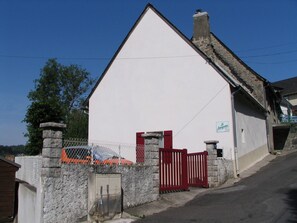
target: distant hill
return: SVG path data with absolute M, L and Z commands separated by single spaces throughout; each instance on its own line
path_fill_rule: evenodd
M 9 156 L 14 156 L 21 155 L 26 153 L 25 148 L 25 146 L 23 145 L 16 145 L 8 146 L 0 145 L 0 156 L 4 157 Z

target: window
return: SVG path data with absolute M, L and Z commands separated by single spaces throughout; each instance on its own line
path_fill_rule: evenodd
M 244 143 L 246 142 L 245 137 L 245 133 L 244 129 L 241 129 L 241 142 Z

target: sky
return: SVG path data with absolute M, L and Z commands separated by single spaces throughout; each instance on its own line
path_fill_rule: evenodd
M 89 71 L 94 79 L 98 79 L 114 54 L 148 3 L 150 3 L 180 30 L 186 37 L 191 38 L 193 30 L 193 15 L 198 8 L 209 13 L 211 31 L 256 72 L 271 82 L 297 76 L 297 0 L 194 0 L 101 0 L 0 0 L 0 145 L 14 145 L 25 144 L 28 139 L 23 136 L 26 131 L 26 125 L 23 121 L 30 102 L 27 97 L 30 90 L 34 90 L 34 80 L 39 78 L 41 69 L 49 58 L 55 58 L 64 65 L 77 64 Z

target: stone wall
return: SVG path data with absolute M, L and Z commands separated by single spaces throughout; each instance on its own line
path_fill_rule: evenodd
M 208 141 L 205 141 L 206 145 L 206 149 L 208 153 L 207 161 L 208 171 L 208 181 L 209 187 L 216 187 L 223 184 L 224 183 L 229 179 L 234 177 L 233 161 L 232 160 L 228 160 L 222 157 L 218 157 L 217 154 L 217 145 L 218 141 L 212 140 Z
M 123 166 L 97 166 L 95 172 L 96 173 L 107 174 L 116 173 L 120 173 L 122 182 L 123 198 L 123 207 L 125 208 L 135 206 L 153 201 L 159 199 L 159 149 L 161 141 L 161 135 L 157 133 L 147 133 L 142 135 L 145 140 L 145 159 L 143 165 Z
M 121 173 L 121 179 L 123 194 L 123 208 L 126 208 L 150 202 L 158 199 L 159 195 L 159 190 L 154 190 L 154 181 L 153 168 L 150 166 L 136 166 L 138 165 L 130 166 L 115 166 L 117 165 L 110 166 L 104 165 L 106 166 L 97 166 L 95 173 L 102 174 L 106 174 Z
M 43 180 L 44 197 L 43 204 L 44 204 L 43 211 L 43 215 L 44 223 L 57 222 L 62 223 L 73 222 L 77 222 L 78 219 L 84 218 L 87 214 L 88 186 L 88 180 L 89 166 L 85 165 L 63 164 L 61 167 L 61 175 L 59 178 L 55 177 L 44 177 Z
M 222 185 L 224 183 L 229 179 L 234 178 L 233 162 L 234 161 L 223 158 L 219 158 L 217 159 L 218 163 L 218 185 Z
M 250 93 L 265 107 L 264 86 L 262 78 L 248 67 L 238 58 L 230 51 L 212 34 L 211 37 L 211 41 L 213 48 L 214 53 L 216 56 L 215 62 L 220 63 L 226 70 L 230 69 L 228 73 L 241 83 L 244 88 Z
M 291 124 L 289 133 L 286 140 L 284 148 L 284 150 L 290 150 L 297 149 L 297 124 Z
M 154 167 L 146 165 L 121 166 L 113 165 L 109 165 L 95 166 L 95 173 L 90 173 L 91 169 L 89 165 L 65 164 L 61 165 L 60 177 L 41 177 L 41 157 L 22 157 L 17 159 L 18 163 L 22 163 L 22 172 L 19 172 L 19 179 L 27 180 L 37 187 L 42 178 L 41 184 L 42 190 L 37 191 L 43 191 L 42 195 L 43 199 L 38 201 L 43 203 L 43 207 L 41 207 L 42 217 L 44 223 L 51 222 L 67 223 L 68 222 L 76 222 L 80 219 L 86 218 L 88 211 L 88 178 L 90 174 L 100 173 L 103 174 L 120 173 L 121 177 L 123 193 L 123 208 L 135 206 L 153 201 L 159 199 L 159 189 L 154 178 Z M 21 198 L 23 203 L 29 206 L 32 214 L 21 212 L 25 217 L 20 217 L 20 222 L 34 222 L 39 223 L 37 216 L 39 214 L 36 210 L 37 201 L 36 197 L 36 192 L 29 191 L 26 195 Z M 33 200 L 34 204 L 28 204 Z M 33 196 L 28 196 L 29 192 Z M 23 197 L 27 198 L 23 202 Z M 37 163 L 31 160 L 39 161 Z M 38 220 L 32 220 L 33 217 Z M 40 173 L 32 175 L 33 173 Z M 31 174 L 25 174 L 24 172 Z
M 79 165 L 73 165 L 69 164 L 61 165 L 60 159 L 62 146 L 62 129 L 64 125 L 57 123 L 45 123 L 40 126 L 44 128 L 43 135 L 44 139 L 43 144 L 42 156 L 32 157 L 19 157 L 15 160 L 22 165 L 17 177 L 21 180 L 27 183 L 27 188 L 34 188 L 29 191 L 25 188 L 19 192 L 20 205 L 24 204 L 30 208 L 20 206 L 19 208 L 23 210 L 29 209 L 31 213 L 20 211 L 18 216 L 19 222 L 42 223 L 48 223 L 57 222 L 61 223 L 65 222 L 77 222 L 78 219 L 87 216 L 88 176 L 88 172 L 89 166 Z
M 61 164 L 60 160 L 62 145 L 62 129 L 66 126 L 58 123 L 44 123 L 40 125 L 43 129 L 43 145 L 42 156 L 34 157 L 24 157 L 15 159 L 23 166 L 17 173 L 17 177 L 27 183 L 32 190 L 28 191 L 25 187 L 19 195 L 24 204 L 32 210 L 29 214 L 21 211 L 19 216 L 20 222 L 41 223 L 49 223 L 56 222 L 63 223 L 78 222 L 81 220 L 86 220 L 88 213 L 88 203 L 89 195 L 88 184 L 90 177 L 97 173 L 108 174 L 120 173 L 123 193 L 123 204 L 124 208 L 138 205 L 156 200 L 159 196 L 159 148 L 161 136 L 155 133 L 144 134 L 145 142 L 145 163 L 142 165 L 122 166 L 114 165 L 112 166 L 108 165 L 96 166 L 73 164 Z

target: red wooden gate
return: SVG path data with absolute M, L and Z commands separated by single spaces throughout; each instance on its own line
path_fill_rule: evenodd
M 206 151 L 204 152 L 188 154 L 186 149 L 181 150 L 179 149 L 164 149 L 160 148 L 159 151 L 160 182 L 160 193 L 173 191 L 180 190 L 188 190 L 189 186 L 208 187 L 207 157 L 208 153 Z
M 204 151 L 204 152 L 188 154 L 187 157 L 187 162 L 188 172 L 187 177 L 188 175 L 188 180 L 189 186 L 208 187 L 208 181 L 207 162 L 207 155 L 208 155 L 207 151 Z
M 185 149 L 181 150 L 177 149 L 164 149 L 160 148 L 159 151 L 159 156 L 160 178 L 160 193 L 165 192 L 167 192 L 177 190 L 188 190 L 187 173 L 187 150 Z

